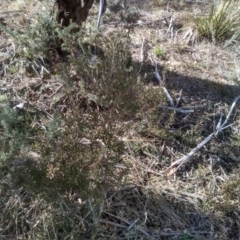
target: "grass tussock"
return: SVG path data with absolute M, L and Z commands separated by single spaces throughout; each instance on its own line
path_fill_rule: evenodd
M 200 17 L 196 19 L 196 28 L 200 36 L 209 40 L 213 42 L 222 42 L 228 40 L 232 41 L 238 37 L 240 33 L 239 25 L 240 21 L 240 10 L 238 6 L 239 2 L 230 0 L 232 1 L 215 1 L 211 7 L 208 16 Z

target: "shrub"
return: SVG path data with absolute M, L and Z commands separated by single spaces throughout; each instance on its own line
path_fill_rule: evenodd
M 16 169 L 12 171 L 16 177 L 14 181 L 28 190 L 54 199 L 59 194 L 64 194 L 70 191 L 77 193 L 84 199 L 90 198 L 99 199 L 103 196 L 103 191 L 110 186 L 116 186 L 122 183 L 121 179 L 123 172 L 115 168 L 116 163 L 121 163 L 124 145 L 120 138 L 126 130 L 125 127 L 119 127 L 119 121 L 128 119 L 135 114 L 139 107 L 138 98 L 140 88 L 133 68 L 128 68 L 130 59 L 128 35 L 115 32 L 108 37 L 100 36 L 92 40 L 96 47 L 101 44 L 105 50 L 103 59 L 92 59 L 91 52 L 81 50 L 81 47 L 73 47 L 71 39 L 76 40 L 76 45 L 82 46 L 86 43 L 81 40 L 87 37 L 83 32 L 70 35 L 65 28 L 59 35 L 64 39 L 64 47 L 69 53 L 67 62 L 60 64 L 59 73 L 63 86 L 62 90 L 63 98 L 67 107 L 58 111 L 58 105 L 62 104 L 61 100 L 52 104 L 55 108 L 55 116 L 50 123 L 47 119 L 41 120 L 44 127 L 33 131 L 31 127 L 34 116 L 30 117 L 27 111 L 23 111 L 22 115 L 10 108 L 7 115 L 3 109 L 1 114 L 4 130 L 13 139 L 20 136 L 25 139 L 32 139 L 23 146 L 15 145 L 7 148 L 2 145 L 3 152 L 10 157 L 10 149 L 14 149 L 11 156 L 24 159 L 28 156 L 20 156 L 24 151 L 20 149 L 26 148 L 38 154 L 38 161 L 30 161 L 24 165 L 26 161 L 22 161 L 23 168 L 20 172 Z M 78 49 L 80 53 L 79 57 L 74 53 Z M 23 118 L 23 126 L 17 123 Z M 81 39 L 78 35 L 82 34 Z M 9 117 L 10 112 L 12 117 Z
M 231 0 L 227 1 L 226 0 L 222 1 L 217 1 L 212 5 L 208 16 L 200 17 L 196 19 L 196 28 L 200 36 L 204 38 L 208 39 L 213 42 L 218 42 L 227 40 L 231 39 L 231 40 L 235 39 L 239 36 L 240 32 L 240 10 L 235 1 Z
M 37 109 L 31 116 L 32 107 L 26 110 L 19 111 L 8 105 L 8 99 L 3 97 L 0 112 L 1 124 L 0 149 L 1 153 L 0 169 L 1 177 L 6 180 L 8 186 L 26 192 L 41 205 L 41 202 L 52 208 L 45 220 L 41 218 L 38 228 L 34 228 L 35 216 L 30 220 L 31 237 L 37 239 L 37 234 L 41 234 L 46 226 L 52 226 L 49 230 L 49 236 L 61 236 L 56 232 L 61 219 L 61 225 L 67 224 L 62 228 L 77 227 L 76 223 L 69 218 L 62 221 L 62 207 L 60 199 L 66 201 L 70 209 L 74 209 L 74 202 L 69 200 L 69 196 L 76 195 L 80 201 L 88 200 L 94 203 L 94 211 L 98 210 L 98 204 L 109 187 L 116 188 L 124 183 L 124 178 L 127 168 L 116 168 L 116 164 L 125 164 L 122 158 L 125 148 L 124 143 L 121 139 L 124 133 L 128 130 L 128 126 L 119 122 L 131 119 L 140 108 L 138 98 L 141 92 L 141 85 L 137 81 L 137 72 L 129 64 L 131 57 L 129 50 L 129 37 L 125 33 L 113 32 L 107 37 L 99 35 L 94 38 L 87 36 L 83 30 L 79 33 L 69 35 L 67 29 L 58 33 L 64 40 L 64 48 L 68 53 L 66 59 L 55 68 L 58 75 L 47 80 L 49 85 L 53 79 L 60 79 L 62 86 L 59 98 L 52 99 L 51 105 L 53 114 L 50 121 L 43 113 L 40 119 L 36 117 L 38 113 Z M 101 46 L 104 51 L 102 58 L 91 55 L 91 48 L 85 48 L 86 44 L 85 39 L 88 39 L 88 46 Z M 18 229 L 20 223 L 8 214 L 0 227 L 6 228 L 5 223 L 11 222 L 15 227 L 12 233 Z M 70 233 L 64 230 L 64 234 L 79 237 L 78 233 Z M 35 154 L 36 158 L 30 157 L 30 152 Z M 40 215 L 44 218 L 44 214 L 37 212 L 36 216 Z M 72 46 L 73 38 L 76 45 Z M 0 189 L 5 187 L 0 183 Z M 60 108 L 63 104 L 66 108 Z M 4 202 L 9 201 L 5 197 Z M 10 233 L 6 229 L 5 234 Z M 24 97 L 28 98 L 25 92 Z M 34 91 L 39 91 L 38 87 Z M 45 106 L 47 110 L 50 106 Z
M 16 49 L 15 60 L 34 62 L 39 56 L 51 64 L 52 74 L 45 77 L 39 84 L 16 90 L 16 95 L 20 98 L 28 99 L 30 103 L 28 108 L 20 110 L 14 109 L 7 97 L 0 98 L 0 126 L 1 130 L 0 143 L 1 158 L 0 163 L 0 176 L 2 180 L 0 185 L 1 201 L 1 211 L 5 211 L 0 226 L 6 236 L 10 234 L 24 238 L 39 239 L 82 239 L 86 231 L 79 226 L 79 215 L 89 222 L 90 227 L 98 222 L 95 218 L 100 210 L 99 204 L 109 188 L 115 189 L 124 184 L 126 173 L 128 169 L 123 158 L 126 148 L 123 138 L 129 130 L 134 119 L 139 118 L 137 114 L 144 114 L 148 111 L 154 111 L 154 125 L 158 121 L 159 111 L 157 107 L 161 98 L 160 89 L 151 90 L 144 88 L 139 81 L 138 70 L 131 65 L 130 40 L 128 34 L 123 31 L 115 31 L 105 36 L 98 33 L 96 36 L 89 36 L 83 26 L 80 32 L 75 33 L 73 24 L 63 30 L 57 23 L 42 19 L 23 33 L 14 32 Z M 61 50 L 65 52 L 64 58 L 54 59 L 50 53 L 49 40 L 54 45 L 57 38 L 62 39 Z M 50 28 L 50 40 L 45 34 Z M 115 166 L 121 163 L 122 169 Z M 56 92 L 56 86 L 61 85 Z M 8 72 L 7 76 L 11 79 Z
M 165 56 L 165 51 L 162 47 L 156 46 L 154 49 L 154 53 L 156 56 L 157 57 L 161 59 L 163 59 Z

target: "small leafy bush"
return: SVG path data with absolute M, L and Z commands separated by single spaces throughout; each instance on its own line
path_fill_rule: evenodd
M 164 58 L 166 53 L 164 49 L 162 47 L 158 46 L 157 45 L 154 49 L 154 53 L 156 56 L 157 57 L 160 59 L 163 59 Z
M 126 9 L 127 10 L 121 12 L 120 15 L 121 21 L 125 23 L 126 24 L 131 24 L 136 23 L 139 18 L 140 18 L 140 14 L 136 9 L 132 8 L 130 8 Z
M 217 1 L 212 5 L 208 16 L 200 17 L 196 19 L 196 28 L 200 36 L 209 40 L 213 42 L 219 42 L 231 39 L 232 40 L 236 39 L 240 33 L 240 10 L 236 1 L 232 0 L 228 1 L 224 0 L 222 1 Z

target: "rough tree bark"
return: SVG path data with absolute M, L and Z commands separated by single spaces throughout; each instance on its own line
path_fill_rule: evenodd
M 94 2 L 94 0 L 56 0 L 57 8 L 58 6 L 57 21 L 63 26 L 68 26 L 70 23 L 70 18 L 71 20 L 71 21 L 81 26 L 82 24 L 87 18 L 89 11 L 91 8 Z

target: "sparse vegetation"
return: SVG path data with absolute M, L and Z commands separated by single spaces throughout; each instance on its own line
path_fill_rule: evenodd
M 128 3 L 124 9 L 108 8 L 102 31 L 96 31 L 96 4 L 89 13 L 88 21 L 80 26 L 72 23 L 65 27 L 50 14 L 53 8 L 49 2 L 24 0 L 24 3 L 7 1 L 2 3 L 0 15 L 0 158 L 0 239 L 104 239 L 142 240 L 173 239 L 185 240 L 196 239 L 239 239 L 239 166 L 240 162 L 239 109 L 236 105 L 228 121 L 233 126 L 218 133 L 187 162 L 173 174 L 178 165 L 165 172 L 176 160 L 185 156 L 216 129 L 221 115 L 226 116 L 234 98 L 240 94 L 237 68 L 239 51 L 237 34 L 237 14 L 228 19 L 229 12 L 235 6 L 235 14 L 239 9 L 239 1 L 222 1 L 221 9 L 208 3 L 191 3 L 184 1 L 156 1 Z M 200 35 L 213 42 L 204 41 L 199 37 L 193 41 L 184 40 L 186 29 L 195 23 Z M 154 73 L 156 66 L 161 76 L 160 85 L 155 85 Z M 199 20 L 191 23 L 182 21 L 178 26 L 178 20 L 190 15 L 189 21 Z M 226 40 L 231 41 L 227 48 L 215 43 Z M 171 17 L 177 27 L 168 31 Z M 113 1 L 113 7 L 119 5 L 118 1 Z M 24 12 L 14 12 L 20 9 Z

